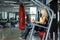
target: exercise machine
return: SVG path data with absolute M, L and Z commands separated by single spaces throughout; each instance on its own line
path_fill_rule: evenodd
M 48 26 L 47 27 L 39 25 L 33 23 L 30 25 L 33 25 L 30 36 L 29 40 L 32 40 L 33 30 L 34 32 L 35 25 L 46 29 L 46 36 L 44 33 L 43 36 L 42 40 L 48 40 L 48 36 L 51 26 L 54 14 L 53 10 L 46 6 L 44 4 L 37 0 L 30 0 L 37 5 L 37 6 L 42 7 L 47 9 L 49 17 L 48 24 Z
M 35 4 L 41 8 L 42 7 L 46 9 L 47 9 L 48 15 L 49 19 L 48 17 L 48 22 L 46 27 L 44 26 L 32 23 L 28 24 L 31 25 L 32 25 L 32 30 L 31 31 L 29 40 L 32 40 L 32 38 L 34 31 L 35 26 L 37 26 L 45 29 L 46 33 L 45 35 L 43 32 L 42 36 L 42 40 L 48 40 L 48 36 L 51 26 L 54 14 L 53 10 L 48 7 L 42 3 L 38 0 L 31 0 L 31 2 Z M 20 18 L 20 19 L 21 23 L 20 21 L 20 26 L 18 27 L 22 27 L 19 29 L 23 30 L 25 26 L 25 24 L 24 23 L 26 21 L 22 20 L 25 21 L 23 22 L 21 20 L 25 18 L 23 17 L 22 19 L 21 17 L 23 16 L 19 16 Z M 20 10 L 20 14 L 22 14 L 23 15 L 25 11 L 24 12 L 24 8 L 23 10 L 21 9 L 25 7 L 22 7 Z M 23 6 L 23 5 L 22 4 L 22 6 Z M 22 24 L 24 25 L 21 25 Z

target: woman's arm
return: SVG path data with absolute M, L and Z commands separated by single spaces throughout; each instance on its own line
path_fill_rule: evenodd
M 41 23 L 39 21 L 35 21 L 35 23 Z
M 47 18 L 43 17 L 40 17 L 39 21 L 33 20 L 33 23 L 37 23 L 44 24 L 46 23 L 45 19 Z
M 32 18 L 32 23 L 40 23 L 40 22 L 33 19 Z

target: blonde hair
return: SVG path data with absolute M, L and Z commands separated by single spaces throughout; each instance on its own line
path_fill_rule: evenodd
M 40 13 L 44 15 L 46 17 L 48 17 L 48 14 L 46 9 L 45 8 L 41 8 Z M 44 12 L 45 13 L 41 13 L 42 9 Z

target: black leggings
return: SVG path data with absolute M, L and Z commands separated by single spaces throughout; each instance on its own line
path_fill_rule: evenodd
M 31 24 L 30 26 L 26 26 L 25 30 L 24 31 L 21 36 L 22 38 L 26 39 L 29 33 L 32 28 Z M 44 29 L 42 28 L 37 27 L 39 26 L 35 26 L 34 30 L 42 32 L 40 31 L 44 31 Z

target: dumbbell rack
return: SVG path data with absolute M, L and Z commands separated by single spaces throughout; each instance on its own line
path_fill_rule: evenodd
M 38 6 L 41 7 L 48 9 L 47 10 L 50 18 L 48 26 L 46 27 L 39 25 L 32 23 L 31 22 L 32 28 L 29 40 L 32 40 L 33 30 L 34 32 L 35 25 L 43 28 L 46 29 L 46 36 L 44 35 L 42 39 L 43 40 L 49 40 L 47 39 L 48 37 L 48 36 L 51 26 L 54 14 L 53 10 L 48 7 L 39 1 L 37 0 L 30 0 Z M 45 39 L 44 38 L 45 36 Z

